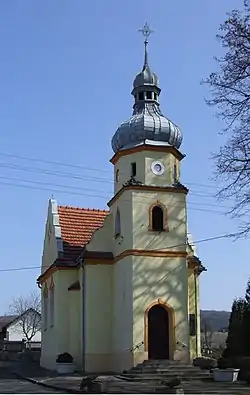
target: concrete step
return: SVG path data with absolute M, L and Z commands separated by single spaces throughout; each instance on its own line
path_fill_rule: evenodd
M 179 372 L 177 371 L 185 372 L 183 371 L 189 372 L 193 372 L 195 373 L 200 371 L 202 370 L 198 367 L 194 367 L 190 366 L 182 367 L 178 366 L 172 367 L 138 367 L 138 366 L 133 368 L 128 372 L 139 372 L 137 373 L 146 372 Z
M 200 382 L 182 382 L 181 386 L 184 390 L 184 394 L 220 394 L 249 395 L 250 387 L 243 384 L 239 382 L 233 383 L 217 383 L 212 381 L 208 383 Z M 108 393 L 129 393 L 133 394 L 138 393 L 169 393 L 164 386 L 144 384 L 136 385 L 138 384 L 126 385 L 120 385 L 117 383 L 110 383 L 108 390 Z
M 192 375 L 193 374 L 188 374 L 181 372 L 174 374 L 171 372 L 164 372 L 166 373 L 156 374 L 135 374 L 137 375 L 131 374 L 125 374 L 127 375 L 122 374 L 116 377 L 120 378 L 125 381 L 136 382 L 150 381 L 159 382 L 159 380 L 170 379 L 174 377 L 178 377 L 189 380 L 191 379 L 194 380 L 207 380 L 211 378 L 211 374 L 209 372 L 207 373 L 200 372 Z

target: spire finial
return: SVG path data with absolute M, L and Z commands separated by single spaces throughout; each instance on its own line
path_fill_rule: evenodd
M 147 65 L 148 67 L 148 51 L 147 53 L 148 38 L 154 31 L 150 29 L 150 28 L 147 22 L 145 22 L 144 27 L 141 29 L 139 29 L 139 33 L 140 31 L 144 37 L 145 52 L 144 61 L 144 69 Z

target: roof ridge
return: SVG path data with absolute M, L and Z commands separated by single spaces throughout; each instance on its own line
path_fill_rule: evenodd
M 89 208 L 80 207 L 64 205 L 58 205 L 58 208 L 74 209 L 76 210 L 88 212 L 100 212 L 107 213 L 111 210 L 107 209 L 103 209 Z

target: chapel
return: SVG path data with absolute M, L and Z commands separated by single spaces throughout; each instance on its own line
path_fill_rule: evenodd
M 108 210 L 62 206 L 54 199 L 49 200 L 42 259 L 41 274 L 37 280 L 42 296 L 42 342 L 41 365 L 50 369 L 55 369 L 57 355 L 67 352 L 72 355 L 77 369 L 87 372 L 105 372 L 127 370 L 144 360 L 177 360 L 188 363 L 201 354 L 199 287 L 199 276 L 205 269 L 197 255 L 193 244 L 189 238 L 187 227 L 187 187 L 181 183 L 180 168 L 184 155 L 181 151 L 182 133 L 178 126 L 163 114 L 160 107 L 160 88 L 157 75 L 150 68 L 148 58 L 148 38 L 150 31 L 147 23 L 142 30 L 144 37 L 144 60 L 142 69 L 134 78 L 132 93 L 134 100 L 132 116 L 118 127 L 112 138 L 113 156 L 110 160 L 114 169 L 114 194 L 107 204 Z

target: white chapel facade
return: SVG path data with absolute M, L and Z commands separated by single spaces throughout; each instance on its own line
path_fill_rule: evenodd
M 78 369 L 89 371 L 120 371 L 130 368 L 146 359 L 161 359 L 180 360 L 187 363 L 200 354 L 200 329 L 199 276 L 205 269 L 188 241 L 186 196 L 189 190 L 180 181 L 180 165 L 184 156 L 180 150 L 182 135 L 180 129 L 162 114 L 159 103 L 160 89 L 158 79 L 149 66 L 147 49 L 148 25 L 144 27 L 145 41 L 145 53 L 142 71 L 136 77 L 133 84 L 134 107 L 132 117 L 118 128 L 112 139 L 113 156 L 111 162 L 114 167 L 114 195 L 108 203 L 108 210 L 84 209 L 58 205 L 55 200 L 50 200 L 46 225 L 43 256 L 42 272 L 38 280 L 42 291 L 42 312 L 43 320 L 41 365 L 54 369 L 57 355 L 64 352 L 71 353 Z

